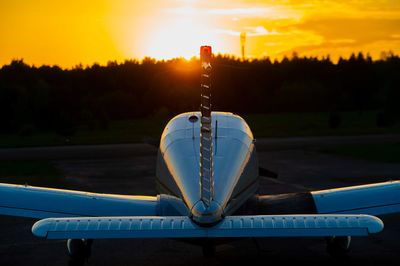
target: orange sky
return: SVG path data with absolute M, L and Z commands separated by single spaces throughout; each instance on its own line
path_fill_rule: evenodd
M 214 53 L 233 54 L 240 57 L 240 32 L 247 32 L 246 55 L 251 58 L 267 56 L 280 59 L 283 55 L 290 55 L 295 51 L 301 56 L 305 55 L 322 56 L 329 54 L 334 59 L 341 55 L 347 57 L 353 52 L 363 51 L 370 54 L 375 58 L 379 58 L 381 51 L 392 50 L 395 54 L 400 54 L 400 0 L 321 0 L 317 1 L 289 0 L 251 1 L 237 0 L 164 0 L 133 1 L 129 0 L 71 0 L 67 1 L 41 0 L 0 0 L 0 65 L 7 64 L 13 59 L 23 59 L 26 63 L 38 65 L 45 64 L 55 64 L 65 67 L 71 67 L 80 63 L 84 65 L 96 62 L 104 65 L 110 60 L 122 61 L 128 58 L 141 58 L 148 56 L 163 59 L 198 56 L 200 44 L 212 44 Z

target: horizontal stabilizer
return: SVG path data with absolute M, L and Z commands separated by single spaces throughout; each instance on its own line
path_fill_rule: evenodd
M 288 237 L 311 236 L 362 236 L 381 231 L 383 227 L 382 221 L 377 217 L 365 215 L 262 215 L 258 216 L 228 216 L 214 227 L 202 227 L 196 224 L 187 216 L 165 216 L 143 217 L 91 217 L 69 218 L 50 218 L 39 221 L 33 225 L 32 230 L 34 235 L 51 239 L 75 239 L 140 238 L 176 238 L 221 237 Z

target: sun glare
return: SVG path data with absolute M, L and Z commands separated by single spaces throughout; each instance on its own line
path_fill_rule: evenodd
M 197 22 L 190 18 L 183 18 L 174 20 L 151 32 L 151 36 L 149 37 L 147 53 L 148 54 L 157 59 L 169 59 L 177 57 L 182 57 L 188 59 L 192 58 L 194 56 L 199 56 L 199 49 L 200 45 L 211 45 L 218 50 L 219 44 L 215 35 L 213 37 L 213 32 L 209 30 L 200 23 L 195 23 Z

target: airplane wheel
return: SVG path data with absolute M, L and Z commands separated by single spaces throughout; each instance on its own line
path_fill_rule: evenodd
M 332 257 L 341 258 L 346 257 L 348 254 L 350 250 L 350 246 L 351 238 L 350 236 L 334 236 L 332 237 L 328 237 L 326 238 L 327 244 L 327 251 Z
M 86 261 L 87 261 L 91 254 L 91 248 L 93 241 L 92 239 L 68 239 L 67 244 L 68 251 L 70 258 L 69 265 L 84 265 Z

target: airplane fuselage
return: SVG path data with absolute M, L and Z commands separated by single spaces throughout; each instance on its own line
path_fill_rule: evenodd
M 167 125 L 162 135 L 158 153 L 156 173 L 156 184 L 158 193 L 169 194 L 181 198 L 190 212 L 190 215 L 195 222 L 202 225 L 208 225 L 218 222 L 226 215 L 230 215 L 250 197 L 255 193 L 258 187 L 258 162 L 253 135 L 249 127 L 241 117 L 228 112 L 212 112 L 212 140 L 213 162 L 212 166 L 213 176 L 213 194 L 211 204 L 206 206 L 200 196 L 200 112 L 187 112 L 174 117 Z

